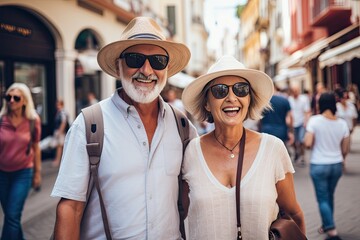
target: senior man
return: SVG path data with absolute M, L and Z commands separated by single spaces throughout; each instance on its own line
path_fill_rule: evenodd
M 104 120 L 104 143 L 99 170 L 99 177 L 112 239 L 180 239 L 179 224 L 179 215 L 177 207 L 178 191 L 178 175 L 181 169 L 182 155 L 182 142 L 179 136 L 174 115 L 170 107 L 160 96 L 168 78 L 183 69 L 189 61 L 190 53 L 185 45 L 166 40 L 161 29 L 154 20 L 146 17 L 137 17 L 128 24 L 118 41 L 106 45 L 98 54 L 98 63 L 105 72 L 121 80 L 122 86 L 110 97 L 100 102 Z M 74 122 L 67 136 L 63 157 L 58 176 L 51 196 L 61 198 L 57 208 L 57 214 L 55 228 L 55 239 L 106 239 L 103 227 L 98 194 L 93 191 L 84 210 L 89 177 L 89 163 L 86 148 L 86 141 L 83 117 L 81 113 Z M 190 137 L 196 137 L 196 129 L 191 124 Z

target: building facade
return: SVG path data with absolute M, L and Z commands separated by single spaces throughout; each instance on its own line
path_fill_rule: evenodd
M 333 90 L 338 87 L 346 88 L 352 83 L 360 87 L 360 74 L 357 70 L 360 66 L 360 30 L 359 26 L 360 12 L 360 2 L 351 0 L 324 1 L 310 0 L 301 1 L 299 0 L 291 0 L 289 3 L 291 31 L 291 39 L 290 43 L 284 46 L 285 53 L 289 55 L 283 59 L 278 64 L 277 72 L 287 69 L 305 68 L 310 78 L 309 83 L 304 86 L 313 92 L 316 82 L 323 82 L 329 90 Z M 290 77 L 289 82 L 293 81 Z
M 56 0 L 52 1 L 34 0 L 1 0 L 0 5 L 0 91 L 1 98 L 8 86 L 15 82 L 22 82 L 28 85 L 32 92 L 37 110 L 41 117 L 44 136 L 51 134 L 53 126 L 53 120 L 56 109 L 55 105 L 56 99 L 63 99 L 71 120 L 73 120 L 83 107 L 87 105 L 87 93 L 92 92 L 100 100 L 111 95 L 119 84 L 117 80 L 101 71 L 96 59 L 98 50 L 108 43 L 118 40 L 127 23 L 135 16 L 151 16 L 163 27 L 168 39 L 184 43 L 192 42 L 193 40 L 187 36 L 185 17 L 198 16 L 198 12 L 191 14 L 189 10 L 185 12 L 186 7 L 190 9 L 194 1 L 187 0 L 189 4 L 172 0 L 133 1 L 127 0 Z M 201 48 L 198 52 L 203 51 L 202 42 L 206 37 L 196 38 L 198 44 L 194 49 Z M 191 68 L 193 72 L 198 72 L 203 67 L 193 64 Z M 200 31 L 200 35 L 205 35 Z

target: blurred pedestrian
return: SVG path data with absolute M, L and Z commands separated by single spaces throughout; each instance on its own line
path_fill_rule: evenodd
M 337 112 L 336 110 L 336 115 L 340 118 L 344 119 L 346 121 L 347 125 L 349 128 L 350 134 L 352 133 L 357 122 L 358 114 L 354 104 L 350 101 L 349 100 L 348 93 L 347 91 L 343 89 L 339 89 L 336 93 L 338 98 L 338 102 L 336 104 Z
M 60 99 L 56 101 L 56 110 L 57 108 L 56 114 L 54 120 L 54 128 L 53 133 L 52 135 L 45 138 L 40 141 L 40 147 L 41 151 L 53 151 L 55 148 L 55 158 L 54 158 L 52 163 L 53 167 L 58 167 L 60 163 L 62 155 L 63 147 L 65 139 L 65 136 L 70 126 L 68 117 L 68 113 L 66 112 L 64 108 L 64 104 L 63 100 Z
M 348 85 L 348 93 L 350 102 L 352 102 L 355 106 L 356 110 L 359 111 L 360 109 L 360 96 L 358 88 L 356 84 L 354 83 L 352 83 Z
M 24 83 L 14 83 L 8 89 L 5 94 L 3 106 L 0 113 L 0 198 L 1 204 L 4 214 L 4 223 L 1 238 L 2 240 L 19 239 L 24 239 L 21 224 L 21 217 L 26 198 L 31 187 L 35 189 L 39 189 L 41 184 L 41 153 L 39 143 L 41 136 L 41 126 L 40 119 L 35 110 L 33 100 L 29 89 Z
M 289 145 L 293 144 L 293 138 L 294 140 L 293 131 L 293 117 L 290 104 L 287 98 L 283 96 L 279 88 L 275 87 L 275 94 L 271 97 L 270 102 L 273 109 L 271 110 L 267 110 L 263 113 L 263 117 L 260 121 L 260 132 L 267 133 L 277 137 L 283 141 L 285 145 Z
M 307 96 L 303 95 L 300 91 L 300 87 L 296 85 L 291 88 L 291 94 L 288 99 L 292 110 L 293 118 L 294 140 L 293 144 L 295 153 L 294 160 L 296 163 L 300 157 L 302 165 L 306 164 L 305 163 L 305 157 L 304 155 L 305 151 L 303 142 L 305 133 L 306 124 L 311 114 L 310 104 Z
M 184 178 L 189 184 L 190 189 L 189 226 L 189 239 L 205 240 L 212 239 L 235 239 L 238 233 L 237 213 L 241 213 L 241 233 L 244 239 L 251 240 L 268 239 L 270 225 L 277 217 L 280 208 L 291 216 L 305 234 L 304 215 L 296 199 L 293 181 L 294 170 L 290 158 L 282 141 L 275 137 L 267 134 L 263 134 L 244 128 L 243 123 L 245 119 L 250 118 L 255 120 L 261 118 L 264 109 L 270 109 L 269 101 L 273 92 L 273 83 L 270 77 L 260 71 L 247 68 L 231 56 L 223 56 L 209 69 L 208 73 L 197 78 L 184 89 L 182 98 L 186 109 L 200 121 L 206 120 L 215 124 L 215 130 L 192 140 L 186 149 L 183 168 Z M 237 180 L 242 179 L 240 186 L 237 186 Z M 238 166 L 244 167 L 238 173 Z M 241 202 L 235 199 L 241 195 Z M 244 154 L 241 162 L 241 154 Z
M 178 98 L 175 90 L 170 88 L 170 89 L 167 90 L 166 95 L 166 100 L 169 104 L 178 109 L 186 115 L 187 114 L 182 102 L 181 99 Z
M 317 200 L 322 222 L 321 227 L 317 230 L 321 233 L 323 232 L 328 235 L 327 240 L 336 240 L 340 239 L 337 232 L 334 220 L 334 195 L 336 186 L 342 174 L 343 163 L 349 151 L 349 130 L 345 121 L 336 116 L 336 98 L 334 93 L 322 93 L 318 101 L 320 114 L 310 117 L 306 128 L 305 143 L 307 147 L 312 148 L 310 163 L 310 173 L 315 190 Z
M 326 89 L 323 83 L 324 82 L 317 82 L 316 86 L 316 90 L 314 94 L 313 95 L 311 102 L 311 107 L 313 116 L 314 115 L 319 114 L 319 110 L 318 101 L 322 93 L 326 92 Z
M 53 137 L 55 140 L 56 146 L 56 150 L 55 157 L 52 164 L 54 167 L 58 167 L 60 163 L 65 139 L 65 136 L 69 128 L 69 120 L 68 113 L 65 111 L 64 106 L 64 102 L 62 99 L 58 99 L 56 103 L 56 107 L 57 111 L 55 117 L 55 121 Z
M 99 102 L 95 94 L 96 93 L 90 92 L 87 94 L 88 107 L 89 106 Z

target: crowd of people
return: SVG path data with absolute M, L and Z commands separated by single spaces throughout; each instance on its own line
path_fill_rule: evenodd
M 60 168 L 51 196 L 61 198 L 57 206 L 54 239 L 102 239 L 111 237 L 115 239 L 179 239 L 185 235 L 179 228 L 181 222 L 177 205 L 179 194 L 183 192 L 179 180 L 179 173 L 189 186 L 188 197 L 191 201 L 184 211 L 188 213 L 187 239 L 232 239 L 240 233 L 246 239 L 268 239 L 269 228 L 281 210 L 291 216 L 302 232 L 306 234 L 304 214 L 296 198 L 294 186 L 294 163 L 309 164 L 322 222 L 319 226 L 319 233 L 326 233 L 326 239 L 340 240 L 333 217 L 334 207 L 334 191 L 341 176 L 350 147 L 350 137 L 357 122 L 357 102 L 360 95 L 354 86 L 348 91 L 339 87 L 333 92 L 327 91 L 321 82 L 316 85 L 316 91 L 311 99 L 299 85 L 290 86 L 288 93 L 278 88 L 266 73 L 248 68 L 231 56 L 223 56 L 208 69 L 207 73 L 197 78 L 183 90 L 181 100 L 171 88 L 161 97 L 168 78 L 185 68 L 191 56 L 189 49 L 183 44 L 167 40 L 160 27 L 153 19 L 146 17 L 136 17 L 129 23 L 118 40 L 103 47 L 98 54 L 98 62 L 103 71 L 120 80 L 122 87 L 116 90 L 113 95 L 99 102 L 93 94 L 89 94 L 89 103 L 100 105 L 104 120 L 104 141 L 98 173 L 102 198 L 89 186 L 90 170 L 83 114 L 78 114 L 68 133 L 69 119 L 62 100 L 58 99 L 56 104 L 57 112 L 54 118 L 54 131 L 49 141 L 41 140 L 41 121 L 35 111 L 29 88 L 25 84 L 15 83 L 7 89 L 0 116 L 0 199 L 4 214 L 4 223 L 1 239 L 23 239 L 21 224 L 21 214 L 30 187 L 39 188 L 41 184 L 41 151 L 50 145 L 56 149 L 54 164 Z M 180 109 L 193 121 L 186 120 L 189 127 L 188 146 L 184 149 L 170 105 Z M 305 147 L 312 149 L 310 159 L 305 158 Z M 99 206 L 102 200 L 106 203 L 105 210 Z M 98 224 L 104 222 L 104 210 L 108 224 Z M 242 184 L 237 188 L 236 183 L 240 178 Z M 242 170 L 237 172 L 241 158 Z M 235 200 L 241 191 L 241 201 Z M 289 153 L 289 148 L 293 148 L 293 157 Z

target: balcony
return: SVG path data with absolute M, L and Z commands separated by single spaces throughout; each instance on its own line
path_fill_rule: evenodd
M 312 27 L 324 27 L 328 28 L 330 34 L 336 32 L 340 29 L 344 28 L 351 25 L 350 17 L 351 15 L 351 11 L 350 0 L 315 0 L 314 5 L 312 11 Z

